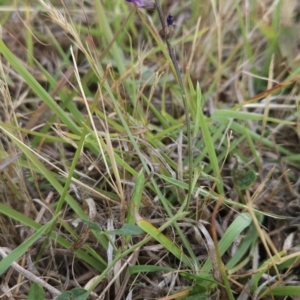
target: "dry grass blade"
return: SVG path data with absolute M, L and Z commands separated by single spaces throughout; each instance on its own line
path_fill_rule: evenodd
M 16 299 L 27 299 L 33 282 L 38 282 L 48 300 L 60 295 L 68 299 L 79 291 L 85 297 L 96 299 L 216 299 L 296 299 L 300 294 L 298 279 L 300 234 L 298 229 L 300 206 L 300 132 L 299 128 L 300 30 L 300 1 L 187 0 L 169 1 L 154 0 L 50 1 L 39 0 L 36 6 L 29 2 L 3 0 L 1 5 L 0 74 L 0 247 L 2 253 L 9 244 L 12 251 L 0 263 L 4 281 L 0 286 L 1 296 Z
M 0 163 L 0 171 L 1 171 L 6 168 L 16 160 L 22 155 L 22 152 L 20 152 L 16 154 L 12 157 L 11 158 L 7 158 Z

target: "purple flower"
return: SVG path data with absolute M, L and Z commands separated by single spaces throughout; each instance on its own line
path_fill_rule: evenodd
M 126 2 L 133 3 L 138 7 L 143 8 L 154 9 L 155 7 L 155 3 L 151 2 L 152 1 L 142 0 L 125 0 Z

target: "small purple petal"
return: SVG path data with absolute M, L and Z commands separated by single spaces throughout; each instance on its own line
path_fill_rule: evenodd
M 137 7 L 146 8 L 153 9 L 155 7 L 155 3 L 151 2 L 152 1 L 142 0 L 125 0 L 126 2 L 133 3 L 137 5 Z

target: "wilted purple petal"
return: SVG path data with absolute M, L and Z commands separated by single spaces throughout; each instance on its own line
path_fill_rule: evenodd
M 136 4 L 138 7 L 151 9 L 155 8 L 155 3 L 151 2 L 152 1 L 142 0 L 124 0 L 127 2 Z

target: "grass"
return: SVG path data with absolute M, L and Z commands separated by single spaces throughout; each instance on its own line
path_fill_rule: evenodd
M 165 19 L 170 12 L 176 18 L 175 34 L 166 41 L 159 33 L 162 26 L 158 12 L 142 9 L 124 1 L 64 2 L 19 1 L 15 5 L 3 0 L 0 17 L 2 27 L 0 77 L 1 96 L 0 123 L 0 250 L 1 298 L 8 299 L 215 299 L 296 299 L 300 296 L 298 267 L 300 258 L 298 225 L 299 217 L 299 122 L 298 101 L 300 68 L 298 35 L 300 7 L 297 1 L 237 1 L 160 1 Z

